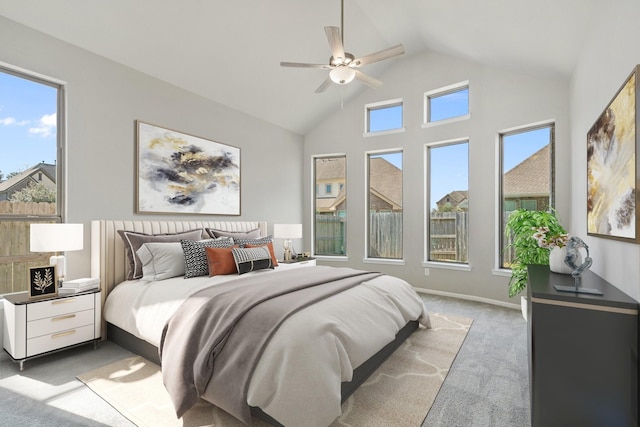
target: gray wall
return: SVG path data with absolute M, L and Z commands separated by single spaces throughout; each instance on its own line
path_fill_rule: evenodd
M 640 15 L 640 3 L 636 0 L 619 0 L 615 2 L 602 2 L 599 6 L 598 19 L 593 22 L 571 82 L 571 127 L 573 160 L 572 165 L 572 222 L 574 232 L 583 238 L 589 246 L 593 262 L 592 270 L 606 279 L 635 299 L 640 299 L 640 247 L 635 244 L 594 237 L 587 237 L 586 198 L 586 134 L 596 120 L 611 100 L 636 65 L 640 64 L 640 47 L 637 42 L 640 37 L 640 27 L 637 20 Z
M 302 217 L 301 195 L 302 153 L 303 140 L 301 136 L 203 98 L 43 34 L 4 18 L 0 16 L 0 61 L 46 75 L 67 82 L 67 150 L 66 154 L 67 176 L 67 222 L 85 223 L 85 250 L 68 254 L 69 277 L 89 276 L 90 221 L 96 219 L 205 219 L 205 216 L 145 216 L 135 214 L 135 119 L 141 120 L 241 148 L 241 216 L 215 217 L 216 220 L 267 220 L 269 224 L 299 222 Z M 222 84 L 212 80 L 211 85 Z
M 520 303 L 507 298 L 508 277 L 492 274 L 495 267 L 496 215 L 496 144 L 498 131 L 546 120 L 556 120 L 557 209 L 563 222 L 568 223 L 570 218 L 569 99 L 569 79 L 532 77 L 524 72 L 510 72 L 432 52 L 400 58 L 381 78 L 385 83 L 381 89 L 364 91 L 305 137 L 304 164 L 305 219 L 310 222 L 312 215 L 310 200 L 313 194 L 311 179 L 311 156 L 332 153 L 347 153 L 348 226 L 348 266 L 383 271 L 400 276 L 416 287 L 509 303 Z M 470 224 L 469 251 L 471 271 L 431 268 L 427 277 L 421 264 L 424 259 L 424 144 L 461 137 L 469 137 Z M 365 210 L 365 151 L 401 147 L 404 151 L 404 266 L 363 264 L 365 235 L 364 218 Z M 424 92 L 457 83 L 469 79 L 471 120 L 422 129 Z M 364 104 L 396 98 L 403 98 L 405 132 L 364 138 Z M 304 235 L 309 235 L 311 230 L 308 225 Z M 322 263 L 341 264 L 345 263 L 322 261 Z

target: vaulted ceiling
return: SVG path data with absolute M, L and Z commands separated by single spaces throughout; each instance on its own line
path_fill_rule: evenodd
M 0 15 L 210 99 L 300 134 L 305 134 L 340 105 L 341 98 L 348 99 L 367 87 L 358 80 L 344 87 L 332 86 L 322 95 L 313 93 L 327 76 L 327 70 L 282 68 L 279 61 L 326 63 L 331 55 L 323 26 L 340 26 L 340 0 L 0 0 Z M 484 63 L 529 73 L 570 78 L 598 5 L 596 0 L 407 0 L 345 0 L 344 39 L 346 50 L 360 56 L 402 43 L 408 56 L 430 50 Z M 378 78 L 397 58 L 366 66 L 363 71 Z

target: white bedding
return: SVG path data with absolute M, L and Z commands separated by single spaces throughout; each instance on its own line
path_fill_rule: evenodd
M 251 380 L 247 399 L 249 404 L 260 408 L 286 426 L 327 426 L 341 414 L 341 381 L 351 381 L 353 370 L 392 340 L 400 329 L 410 320 L 419 320 L 422 325 L 429 327 L 429 318 L 421 299 L 407 282 L 391 276 L 382 276 L 317 303 L 293 315 L 283 323 L 266 348 Z M 117 286 L 108 296 L 104 309 L 105 320 L 157 347 L 165 324 L 185 298 L 201 289 L 241 277 L 236 275 L 210 277 L 198 277 L 187 279 L 180 277 L 153 282 L 127 281 Z M 278 275 L 278 269 L 254 272 L 247 274 Z

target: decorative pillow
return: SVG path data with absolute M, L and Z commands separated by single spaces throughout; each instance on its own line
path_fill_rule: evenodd
M 254 239 L 260 237 L 260 229 L 255 229 L 245 232 L 237 232 L 227 231 L 210 228 L 204 228 L 211 238 L 228 237 L 242 239 Z
M 224 248 L 219 248 L 205 247 L 205 250 L 208 262 L 209 276 L 236 274 L 238 273 L 232 251 L 232 247 Z M 233 246 L 237 248 L 239 246 Z
M 247 273 L 251 271 L 255 271 L 263 269 L 274 269 L 271 259 L 271 255 L 269 251 L 266 247 L 257 247 L 255 248 L 233 248 L 232 251 L 236 266 L 239 275 Z
M 274 267 L 278 266 L 278 262 L 275 253 L 272 242 L 270 242 L 265 245 L 260 245 L 246 244 L 242 247 L 248 248 L 263 247 L 267 247 L 271 255 L 272 261 L 272 263 Z
M 163 243 L 153 242 L 142 244 L 136 253 L 142 263 L 142 267 L 143 275 L 141 279 L 148 281 L 161 280 L 184 275 L 185 269 L 183 250 L 180 242 Z
M 203 232 L 201 228 L 179 233 L 150 235 L 148 234 L 123 230 L 118 230 L 118 233 L 123 240 L 128 261 L 128 267 L 127 280 L 140 279 L 143 275 L 142 268 L 142 264 L 136 252 L 143 244 L 153 242 L 179 242 L 183 239 L 194 240 L 201 240 Z
M 244 247 L 244 245 L 252 245 L 256 246 L 267 245 L 268 243 L 272 243 L 272 237 L 270 234 L 269 236 L 253 239 L 234 238 L 234 243 L 238 245 L 240 245 L 240 247 Z
M 185 271 L 184 277 L 188 278 L 200 276 L 205 276 L 209 274 L 209 268 L 205 248 L 208 247 L 223 248 L 232 246 L 232 241 L 229 239 L 206 239 L 197 241 L 189 240 L 181 240 L 180 243 L 181 243 L 184 255 Z

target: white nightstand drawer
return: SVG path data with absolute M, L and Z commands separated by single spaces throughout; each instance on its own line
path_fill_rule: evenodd
M 68 313 L 48 318 L 36 320 L 28 322 L 27 331 L 27 338 L 30 339 L 40 336 L 47 335 L 66 330 L 94 324 L 94 310 L 91 309 L 73 313 Z
M 75 312 L 82 311 L 94 308 L 94 294 L 86 294 L 84 295 L 61 298 L 39 302 L 30 303 L 27 307 L 27 321 L 31 321 L 39 319 L 47 318 Z
M 93 324 L 38 337 L 27 340 L 27 352 L 26 356 L 28 357 L 76 344 L 94 339 L 94 328 Z
M 306 260 L 293 262 L 289 262 L 279 261 L 277 268 L 276 266 L 276 270 L 278 269 L 282 270 L 294 268 L 298 268 L 310 266 L 316 266 L 316 260 L 314 259 L 308 259 Z

